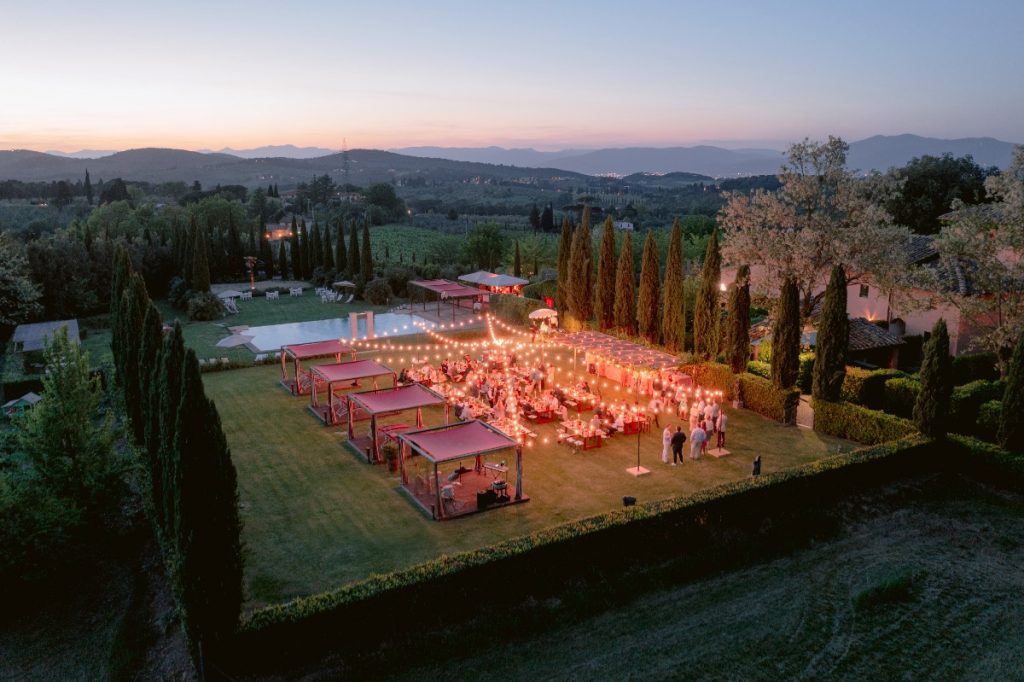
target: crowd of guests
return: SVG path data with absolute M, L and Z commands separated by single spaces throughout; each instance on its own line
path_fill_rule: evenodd
M 706 453 L 712 437 L 716 438 L 716 448 L 720 449 L 725 448 L 728 417 L 716 399 L 712 397 L 707 403 L 703 398 L 693 401 L 688 410 L 680 409 L 689 416 L 690 459 L 697 460 Z M 683 426 L 678 424 L 673 431 L 671 424 L 667 424 L 663 432 L 662 462 L 669 465 L 669 454 L 670 448 L 672 453 L 672 466 L 684 463 L 683 450 L 687 437 L 683 430 Z

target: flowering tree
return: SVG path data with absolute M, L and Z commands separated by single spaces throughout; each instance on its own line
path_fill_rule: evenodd
M 848 283 L 860 282 L 869 273 L 877 286 L 889 291 L 899 288 L 907 271 L 903 246 L 911 235 L 907 228 L 895 225 L 883 205 L 898 189 L 892 179 L 876 174 L 860 179 L 845 167 L 848 144 L 839 138 L 831 137 L 824 143 L 806 140 L 789 147 L 786 165 L 778 173 L 783 187 L 773 192 L 758 190 L 753 194 L 726 193 L 727 202 L 719 216 L 725 239 L 724 255 L 732 263 L 751 263 L 753 278 L 761 290 L 778 291 L 784 278 L 793 277 L 800 294 L 802 316 L 807 317 L 821 298 L 832 266 L 837 263 L 846 266 Z
M 1004 374 L 1015 343 L 1024 331 L 1024 146 L 1018 146 L 1009 167 L 998 175 L 987 178 L 985 184 L 987 193 L 995 199 L 994 204 L 967 208 L 960 204 L 956 206 L 951 221 L 943 227 L 935 242 L 946 273 L 951 273 L 957 280 L 955 287 L 934 286 L 940 298 L 959 309 L 963 318 L 968 320 L 973 332 L 972 348 L 996 352 L 1001 370 Z

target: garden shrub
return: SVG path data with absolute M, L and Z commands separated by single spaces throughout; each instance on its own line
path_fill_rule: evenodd
M 882 409 L 885 403 L 885 382 L 893 378 L 906 376 L 906 374 L 898 370 L 885 368 L 876 370 L 868 370 L 848 365 L 841 395 L 843 400 L 875 410 Z
M 748 361 L 746 368 L 747 372 L 766 379 L 770 379 L 770 363 L 761 361 Z
M 190 320 L 206 321 L 218 319 L 224 316 L 225 310 L 224 305 L 218 297 L 210 292 L 202 292 L 200 293 L 192 293 L 188 300 L 187 309 L 187 313 Z
M 978 438 L 987 442 L 996 442 L 998 433 L 999 424 L 1002 412 L 1002 402 L 999 400 L 991 400 L 981 404 L 978 410 L 976 422 L 977 427 L 976 434 Z
M 524 325 L 530 324 L 529 314 L 535 310 L 546 307 L 542 301 L 506 294 L 491 294 L 489 304 L 490 312 L 499 318 L 511 324 Z
M 1006 380 L 1002 379 L 997 381 L 977 380 L 954 388 L 951 396 L 950 409 L 950 430 L 967 435 L 983 435 L 978 429 L 979 410 L 982 404 L 991 401 L 1001 401 L 1006 388 Z
M 910 419 L 920 390 L 920 383 L 917 379 L 905 377 L 898 377 L 887 380 L 884 385 L 884 394 L 883 407 L 885 412 L 900 417 Z
M 802 394 L 808 394 L 812 393 L 813 371 L 815 356 L 813 352 L 799 354 L 799 364 L 797 382 L 797 386 Z
M 813 402 L 814 414 L 814 430 L 826 434 L 855 441 L 869 445 L 885 443 L 909 436 L 918 432 L 916 426 L 909 420 L 866 408 L 846 402 L 835 402 L 817 400 Z
M 385 305 L 390 301 L 393 296 L 393 292 L 387 281 L 383 278 L 375 278 L 367 283 L 363 291 L 363 297 L 366 302 L 375 305 Z
M 796 415 L 800 397 L 800 390 L 796 388 L 786 389 L 777 389 L 769 379 L 748 373 L 744 373 L 737 376 L 744 407 L 761 415 L 787 425 L 796 425 Z
M 557 282 L 554 280 L 545 280 L 526 285 L 523 289 L 523 295 L 529 298 L 543 301 L 546 297 L 550 297 L 553 301 L 556 297 L 557 291 Z
M 722 391 L 725 400 L 731 400 L 735 397 L 734 393 L 736 377 L 733 373 L 729 365 L 721 363 L 699 363 L 691 365 L 685 365 L 680 369 L 692 377 L 694 382 L 700 386 Z
M 953 358 L 953 372 L 954 386 L 958 386 L 979 380 L 996 380 L 1000 377 L 995 353 L 979 353 L 967 355 L 961 355 Z

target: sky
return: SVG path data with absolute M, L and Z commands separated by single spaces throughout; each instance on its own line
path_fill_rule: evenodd
M 710 142 L 733 146 L 781 146 L 795 140 L 838 134 L 851 142 L 871 135 L 909 133 L 946 138 L 984 136 L 1024 143 L 1024 39 L 1024 1 L 863 0 L 747 2 L 514 0 L 507 2 L 309 0 L 275 1 L 87 2 L 0 0 L 0 149 L 25 148 L 41 150 L 118 149 L 156 146 L 195 149 L 290 144 L 331 148 L 393 148 L 418 145 L 560 148 L 687 145 Z

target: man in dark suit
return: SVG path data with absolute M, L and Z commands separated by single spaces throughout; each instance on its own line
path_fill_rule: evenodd
M 672 465 L 675 466 L 684 462 L 682 452 L 686 437 L 683 433 L 680 426 L 677 426 L 677 428 L 671 439 L 671 443 L 673 454 L 673 460 Z

